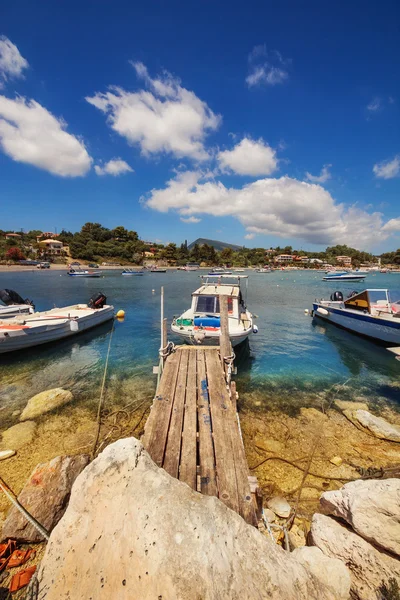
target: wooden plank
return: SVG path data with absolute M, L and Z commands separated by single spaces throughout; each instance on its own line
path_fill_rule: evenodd
M 187 380 L 188 362 L 189 354 L 187 350 L 183 348 L 178 351 L 181 355 L 179 370 L 172 409 L 165 454 L 163 464 L 163 468 L 173 477 L 178 478 L 182 436 L 182 432 Z
M 200 467 L 201 493 L 208 495 L 217 495 L 217 487 L 215 466 L 214 449 L 209 399 L 209 394 L 207 381 L 205 359 L 205 353 L 214 355 L 218 360 L 218 354 L 214 352 L 207 352 L 202 348 L 197 350 L 197 381 L 198 395 L 197 399 L 198 405 L 199 450 L 199 463 Z
M 224 361 L 224 358 L 232 355 L 232 349 L 229 336 L 229 325 L 228 302 L 228 295 L 219 295 L 220 313 L 220 350 L 222 365 L 226 374 L 227 370 L 227 366 Z
M 151 457 L 158 466 L 162 466 L 164 455 L 171 413 L 175 390 L 179 369 L 180 358 L 181 356 L 180 352 L 175 352 L 167 358 L 164 370 L 146 425 L 143 440 L 143 445 L 149 453 Z
M 214 445 L 217 476 L 218 492 L 218 496 L 227 506 L 239 513 L 239 505 L 237 489 L 234 457 L 232 450 L 231 435 L 233 409 L 225 383 L 220 361 L 215 354 L 206 353 L 206 363 L 209 393 Z
M 192 489 L 197 490 L 197 361 L 195 352 L 188 352 L 189 357 L 185 404 L 182 437 L 182 443 L 180 464 L 179 479 L 189 485 Z

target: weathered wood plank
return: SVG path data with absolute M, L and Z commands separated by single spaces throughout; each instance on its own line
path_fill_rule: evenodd
M 233 411 L 231 402 L 227 391 L 221 366 L 218 356 L 206 353 L 206 363 L 213 433 L 217 476 L 218 496 L 226 505 L 237 512 L 239 512 L 239 502 L 238 498 L 235 465 L 231 440 L 232 417 Z
M 198 390 L 197 399 L 199 438 L 199 457 L 201 484 L 201 493 L 208 495 L 217 495 L 217 489 L 214 450 L 208 388 L 206 372 L 205 354 L 213 354 L 218 361 L 218 353 L 202 349 L 198 349 L 197 353 L 197 386 Z
M 163 464 L 163 468 L 173 477 L 178 478 L 182 436 L 182 432 L 187 380 L 188 364 L 189 352 L 184 348 L 177 350 L 181 355 L 179 370 L 172 409 Z
M 192 352 L 188 352 L 189 357 L 185 404 L 182 437 L 182 442 L 179 479 L 189 485 L 192 489 L 197 490 L 197 366 L 196 353 Z
M 228 295 L 219 295 L 220 313 L 220 351 L 223 371 L 227 372 L 227 366 L 224 361 L 224 358 L 232 355 L 232 349 L 229 334 L 229 325 L 228 302 Z
M 171 413 L 179 369 L 181 355 L 178 351 L 168 357 L 156 396 L 155 396 L 148 420 L 146 424 L 144 436 L 142 441 L 144 446 L 156 464 L 161 467 L 163 462 Z

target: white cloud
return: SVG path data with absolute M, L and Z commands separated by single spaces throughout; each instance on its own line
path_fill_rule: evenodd
M 369 112 L 378 112 L 382 107 L 382 103 L 380 98 L 378 97 L 374 97 L 366 107 Z
M 260 179 L 240 188 L 228 188 L 218 181 L 204 180 L 200 172 L 188 171 L 179 173 L 167 183 L 164 189 L 153 189 L 145 202 L 149 208 L 163 212 L 173 209 L 178 211 L 179 215 L 184 217 L 205 214 L 221 217 L 231 216 L 237 218 L 244 226 L 249 234 L 263 234 L 274 235 L 284 238 L 296 238 L 310 243 L 321 244 L 347 243 L 357 247 L 365 248 L 389 237 L 389 232 L 382 229 L 382 213 L 369 213 L 354 206 L 349 208 L 337 203 L 327 191 L 319 185 L 299 181 L 288 177 Z
M 397 155 L 391 160 L 384 161 L 380 163 L 375 164 L 373 167 L 373 171 L 376 177 L 386 179 L 390 179 L 395 177 L 400 174 L 400 155 Z
M 23 76 L 23 70 L 29 67 L 27 60 L 23 58 L 18 49 L 6 36 L 0 36 L 0 88 L 1 86 L 1 78 L 5 81 L 12 78 L 19 78 Z
M 160 78 L 152 79 L 149 75 L 147 69 L 142 63 L 133 63 L 137 76 L 144 81 L 148 89 L 135 92 L 129 92 L 119 87 L 113 87 L 104 93 L 97 92 L 93 97 L 86 97 L 87 101 L 107 115 L 107 120 L 112 129 L 125 138 L 130 144 L 139 146 L 143 154 L 147 156 L 158 153 L 168 153 L 180 158 L 187 157 L 198 160 L 210 158 L 203 144 L 207 133 L 217 130 L 222 118 L 217 115 L 201 100 L 192 92 L 182 87 L 179 80 L 165 71 Z
M 193 216 L 187 218 L 181 217 L 180 220 L 185 223 L 197 223 L 201 222 L 201 219 Z
M 249 88 L 260 85 L 270 85 L 272 86 L 283 83 L 287 80 L 289 75 L 286 67 L 291 63 L 291 59 L 284 59 L 280 53 L 275 50 L 268 52 L 265 45 L 261 45 L 254 47 L 248 58 L 249 62 L 249 72 L 246 78 L 246 82 Z
M 117 158 L 109 161 L 103 166 L 95 165 L 94 169 L 95 169 L 96 174 L 100 176 L 107 175 L 117 176 L 129 172 L 133 172 L 133 169 L 123 160 Z
M 250 240 L 255 239 L 253 238 L 257 235 L 254 233 L 249 233 L 244 236 L 245 239 Z
M 63 120 L 58 119 L 37 102 L 20 97 L 13 100 L 0 95 L 0 148 L 15 161 L 30 164 L 56 175 L 73 177 L 83 175 L 91 168 L 91 160 L 82 141 L 65 131 L 67 125 Z
M 396 232 L 400 231 L 400 217 L 389 220 L 383 227 L 383 230 L 390 233 Z
M 316 176 L 313 175 L 308 172 L 306 172 L 306 178 L 307 180 L 312 182 L 313 183 L 324 183 L 331 178 L 331 172 L 330 174 L 329 169 L 332 165 L 330 164 L 326 164 L 328 165 L 324 165 L 321 171 L 320 175 Z
M 264 175 L 269 175 L 277 169 L 278 165 L 278 160 L 276 156 L 276 151 L 261 139 L 257 141 L 252 140 L 248 138 L 244 138 L 241 142 L 236 145 L 233 149 L 219 152 L 217 157 L 220 167 L 224 170 L 230 170 L 240 175 L 251 175 L 255 176 Z

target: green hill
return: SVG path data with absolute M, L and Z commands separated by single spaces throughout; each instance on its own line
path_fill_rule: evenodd
M 189 245 L 188 248 L 190 250 L 197 244 L 198 246 L 202 246 L 206 244 L 213 247 L 216 251 L 220 251 L 225 248 L 229 248 L 234 251 L 238 251 L 242 249 L 242 246 L 240 246 L 219 241 L 202 238 L 198 238 Z

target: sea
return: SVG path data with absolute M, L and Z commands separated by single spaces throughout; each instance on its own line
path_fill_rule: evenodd
M 319 406 L 332 388 L 339 390 L 341 398 L 365 401 L 379 409 L 387 406 L 400 412 L 400 364 L 390 352 L 372 342 L 328 324 L 312 319 L 310 315 L 314 299 L 327 298 L 338 289 L 346 295 L 354 289 L 375 288 L 390 288 L 400 299 L 400 273 L 368 273 L 365 282 L 322 282 L 323 272 L 303 271 L 248 272 L 248 278 L 241 281 L 249 310 L 255 315 L 259 333 L 250 335 L 249 342 L 236 350 L 237 386 L 239 394 L 239 408 L 255 411 L 281 411 L 293 416 L 303 406 Z M 68 340 L 6 355 L 0 355 L 0 430 L 15 423 L 16 414 L 34 394 L 56 387 L 73 390 L 75 402 L 95 401 L 99 396 L 107 352 L 109 356 L 106 399 L 110 404 L 130 402 L 138 397 L 152 399 L 157 382 L 152 367 L 157 365 L 160 342 L 160 290 L 164 287 L 164 312 L 169 322 L 189 307 L 192 293 L 200 284 L 200 272 L 169 271 L 165 273 L 148 273 L 140 277 L 123 277 L 119 270 L 105 271 L 100 279 L 71 278 L 63 271 L 0 272 L 0 289 L 7 288 L 33 300 L 38 311 L 80 303 L 86 303 L 93 294 L 101 292 L 107 296 L 107 302 L 125 311 L 125 318 L 99 327 Z M 170 332 L 170 341 L 180 343 Z

